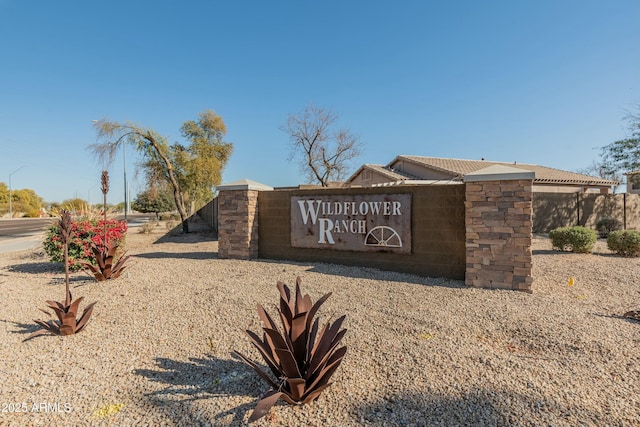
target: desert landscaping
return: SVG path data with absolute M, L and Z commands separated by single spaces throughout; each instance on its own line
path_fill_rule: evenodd
M 84 296 L 80 309 L 97 300 L 91 320 L 82 333 L 66 337 L 44 336 L 22 341 L 38 328 L 33 319 L 46 320 L 45 301 L 64 297 L 64 274 L 60 265 L 50 263 L 40 247 L 0 255 L 0 332 L 3 344 L 0 350 L 0 426 L 245 426 L 254 406 L 270 387 L 246 365 L 230 355 L 235 350 L 264 365 L 243 330 L 260 331 L 257 303 L 274 313 L 278 301 L 277 280 L 294 285 L 297 276 L 314 301 L 329 291 L 333 293 L 318 312 L 321 322 L 345 315 L 347 354 L 329 386 L 314 403 L 293 408 L 280 400 L 255 426 L 640 426 L 640 322 L 621 317 L 622 313 L 640 307 L 640 259 L 614 256 L 600 240 L 593 254 L 556 253 L 545 235 L 533 237 L 533 293 L 464 287 L 464 282 L 331 264 L 219 259 L 215 236 L 197 221 L 187 236 L 158 225 L 147 235 L 130 228 L 126 241 L 131 265 L 119 279 L 97 282 L 82 271 L 71 276 L 73 298 Z

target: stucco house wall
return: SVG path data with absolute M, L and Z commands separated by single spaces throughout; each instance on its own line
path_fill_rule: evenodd
M 432 180 L 451 179 L 451 175 L 447 173 L 427 168 L 421 165 L 408 161 L 402 159 L 398 159 L 398 160 L 391 164 L 391 168 L 400 172 L 408 174 L 419 177 L 426 180 Z

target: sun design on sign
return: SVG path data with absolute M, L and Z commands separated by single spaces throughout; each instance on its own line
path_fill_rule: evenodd
M 402 241 L 399 235 L 393 228 L 386 226 L 377 226 L 370 230 L 367 234 L 365 238 L 364 244 L 367 246 L 390 247 L 394 247 L 398 248 L 402 247 Z

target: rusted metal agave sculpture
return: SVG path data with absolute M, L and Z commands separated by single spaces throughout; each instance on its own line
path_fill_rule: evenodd
M 123 254 L 114 265 L 113 262 L 118 249 L 118 246 L 108 242 L 102 250 L 93 244 L 91 248 L 94 254 L 97 265 L 95 266 L 88 263 L 83 263 L 84 267 L 91 272 L 97 281 L 104 281 L 110 279 L 116 279 L 122 274 L 126 267 L 125 263 L 129 258 L 131 256 Z
M 126 267 L 125 263 L 131 257 L 123 253 L 114 266 L 114 260 L 118 250 L 118 245 L 108 241 L 107 226 L 107 214 L 106 212 L 107 200 L 106 196 L 109 190 L 109 180 L 108 173 L 105 169 L 101 176 L 101 189 L 103 194 L 104 230 L 104 243 L 102 249 L 92 243 L 91 249 L 94 255 L 96 262 L 95 266 L 89 263 L 83 262 L 85 269 L 89 270 L 98 281 L 103 281 L 118 278 L 123 272 Z
M 54 311 L 59 321 L 52 320 L 48 322 L 40 320 L 33 320 L 43 328 L 32 333 L 26 340 L 30 339 L 36 336 L 48 333 L 62 336 L 71 335 L 82 331 L 91 317 L 95 302 L 88 305 L 79 319 L 77 317 L 80 302 L 85 298 L 81 297 L 74 301 L 70 292 L 69 279 L 68 248 L 72 233 L 71 218 L 69 211 L 63 210 L 61 218 L 59 222 L 59 234 L 64 250 L 65 278 L 65 299 L 64 303 L 50 300 L 46 301 L 48 307 Z M 40 310 L 51 316 L 51 312 L 41 309 Z
M 347 351 L 346 346 L 338 348 L 340 342 L 346 333 L 346 329 L 340 330 L 346 316 L 339 317 L 333 324 L 328 321 L 319 332 L 319 319 L 314 317 L 320 307 L 332 293 L 325 294 L 313 305 L 309 295 L 302 296 L 300 289 L 301 278 L 296 279 L 296 288 L 295 299 L 286 283 L 278 282 L 277 287 L 280 293 L 280 307 L 279 312 L 283 328 L 281 332 L 272 318 L 260 304 L 257 310 L 264 326 L 262 339 L 250 330 L 245 331 L 276 379 L 274 380 L 255 363 L 237 351 L 233 353 L 254 369 L 272 388 L 261 398 L 248 421 L 252 422 L 267 414 L 271 407 L 281 398 L 291 405 L 299 405 L 308 403 L 318 398 L 324 389 L 330 385 L 329 380 L 340 364 Z

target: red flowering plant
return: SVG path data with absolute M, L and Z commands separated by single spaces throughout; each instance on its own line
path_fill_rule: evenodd
M 123 248 L 128 227 L 126 221 L 111 220 L 81 219 L 72 221 L 72 231 L 68 249 L 69 254 L 68 259 L 69 267 L 73 272 L 83 268 L 85 263 L 96 265 L 96 259 L 92 249 L 92 244 L 101 249 L 105 249 L 104 235 L 105 227 L 106 229 L 108 243 L 119 248 Z M 60 263 L 64 263 L 64 246 L 59 236 L 59 229 L 57 224 L 53 224 L 47 229 L 44 244 L 43 242 L 45 252 L 49 257 L 51 262 Z M 115 257 L 120 257 L 123 250 L 119 250 Z
M 110 238 L 107 228 L 107 213 L 105 209 L 103 212 L 104 217 L 103 224 L 103 236 L 102 246 L 94 242 L 91 245 L 91 252 L 93 252 L 95 262 L 82 262 L 82 266 L 95 277 L 96 280 L 101 281 L 118 278 L 127 267 L 125 264 L 130 256 L 126 256 L 122 252 L 118 260 L 118 255 L 121 251 L 120 243 Z M 101 177 L 102 190 L 104 203 L 103 206 L 107 206 L 107 195 L 109 188 L 109 182 L 108 171 L 104 170 Z

